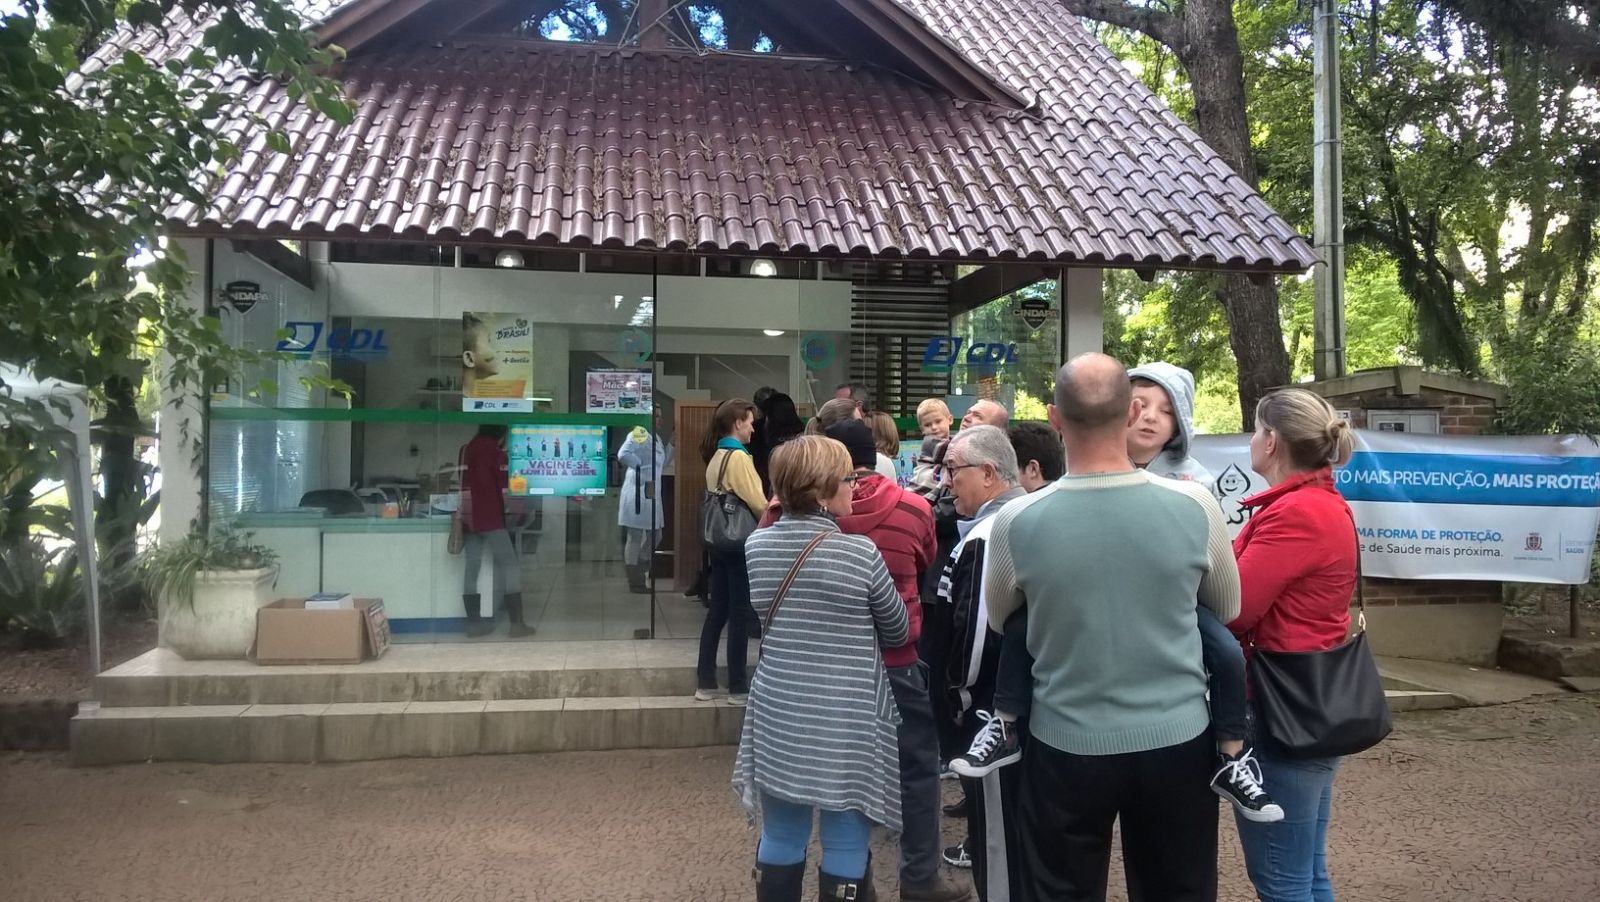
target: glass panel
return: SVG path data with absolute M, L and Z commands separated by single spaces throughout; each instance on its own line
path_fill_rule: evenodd
M 1060 360 L 1060 311 L 1058 282 L 1047 278 L 995 299 L 953 319 L 952 339 L 942 347 L 951 365 L 953 396 L 948 400 L 957 419 L 978 398 L 994 399 L 1007 407 L 1014 420 L 1044 420 Z
M 249 530 L 283 557 L 280 594 L 302 596 L 324 591 L 383 598 L 396 641 L 488 641 L 522 637 L 508 622 L 516 611 L 538 639 L 635 638 L 651 630 L 650 596 L 630 590 L 620 504 L 626 472 L 617 455 L 634 427 L 649 428 L 656 300 L 650 273 L 581 273 L 577 264 L 543 270 L 466 264 L 483 258 L 440 247 L 414 246 L 384 262 L 317 262 L 313 290 L 275 282 L 254 260 L 217 246 L 218 282 L 258 278 L 263 298 L 248 316 L 223 315 L 231 342 L 265 348 L 288 328 L 292 357 L 213 394 L 208 501 L 213 520 Z M 300 387 L 296 375 L 320 367 L 351 385 L 350 401 Z M 464 497 L 468 497 L 469 547 L 464 554 L 449 554 L 446 539 Z M 340 254 L 344 260 L 374 259 L 359 246 Z M 649 552 L 641 541 L 635 549 L 647 567 Z

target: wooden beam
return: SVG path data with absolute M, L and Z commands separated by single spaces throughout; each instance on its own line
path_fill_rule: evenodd
M 258 240 L 234 240 L 230 243 L 235 252 L 250 255 L 269 267 L 309 289 L 314 289 L 313 269 L 309 259 L 305 256 L 292 251 L 275 239 L 260 239 Z
M 1017 263 L 989 264 L 953 282 L 948 288 L 949 310 L 951 316 L 967 312 L 992 300 L 1032 284 L 1042 279 L 1060 275 L 1058 270 L 1031 264 Z
M 336 15 L 317 31 L 323 42 L 337 44 L 346 50 L 353 52 L 431 4 L 434 0 L 388 0 L 388 2 L 366 2 L 354 4 L 346 14 Z
M 836 0 L 838 5 L 883 39 L 893 45 L 944 88 L 960 99 L 983 100 L 1020 108 L 1031 104 L 1031 100 L 1021 96 L 977 66 L 929 31 L 921 22 L 890 0 Z

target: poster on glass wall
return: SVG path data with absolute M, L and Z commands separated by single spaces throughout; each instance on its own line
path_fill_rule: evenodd
M 524 315 L 480 312 L 465 312 L 463 316 L 462 387 L 465 398 L 487 398 L 520 399 L 529 398 L 533 379 L 533 338 L 531 321 Z
M 632 414 L 651 413 L 653 404 L 653 372 L 649 370 L 613 369 L 589 369 L 586 373 L 586 412 L 593 414 Z
M 605 427 L 581 425 L 512 425 L 508 434 L 509 493 L 522 496 L 569 496 L 604 495 L 606 490 L 607 458 Z

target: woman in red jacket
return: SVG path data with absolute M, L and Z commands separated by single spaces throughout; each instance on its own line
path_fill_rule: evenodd
M 1302 389 L 1285 389 L 1268 394 L 1257 406 L 1257 429 L 1250 443 L 1252 468 L 1266 479 L 1270 488 L 1242 502 L 1253 514 L 1233 543 L 1242 582 L 1241 614 L 1227 625 L 1246 645 L 1274 651 L 1307 652 L 1326 650 L 1345 642 L 1350 628 L 1349 608 L 1357 577 L 1357 540 L 1350 509 L 1335 488 L 1332 468 L 1347 463 L 1354 443 L 1347 424 L 1323 398 Z M 1332 902 L 1334 895 L 1326 864 L 1325 846 L 1338 758 L 1289 758 L 1267 743 L 1257 743 L 1257 757 L 1264 779 L 1286 814 L 1280 823 L 1267 824 L 1236 818 L 1249 875 L 1262 902 Z

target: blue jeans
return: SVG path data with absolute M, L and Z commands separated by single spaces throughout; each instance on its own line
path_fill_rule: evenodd
M 1261 902 L 1334 902 L 1334 893 L 1327 869 L 1325 846 L 1331 810 L 1331 792 L 1340 758 L 1302 759 L 1283 758 L 1258 746 L 1255 755 L 1262 769 L 1264 786 L 1286 814 L 1279 823 L 1253 823 L 1236 814 L 1236 822 L 1249 875 Z
M 814 807 L 781 799 L 763 792 L 761 796 L 762 831 L 757 854 L 758 864 L 791 865 L 804 862 L 811 835 Z M 820 814 L 820 834 L 822 849 L 821 871 L 841 879 L 857 879 L 865 875 L 868 861 L 868 847 L 872 824 L 865 814 L 851 810 L 842 811 L 822 810 Z

